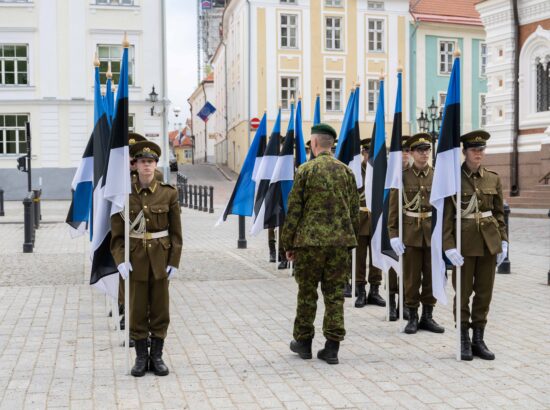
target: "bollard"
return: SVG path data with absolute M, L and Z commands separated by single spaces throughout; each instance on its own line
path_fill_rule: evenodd
M 498 268 L 496 272 L 503 274 L 510 274 L 511 265 L 510 262 L 509 257 L 510 249 L 509 226 L 509 222 L 510 208 L 509 206 L 505 201 L 504 206 L 504 219 L 506 227 L 506 233 L 508 237 L 508 252 L 505 259 Z
M 203 186 L 204 198 L 203 206 L 203 210 L 204 212 L 208 212 L 208 186 Z
M 247 247 L 247 243 L 245 235 L 245 217 L 240 215 L 239 216 L 239 230 L 238 245 L 238 249 L 246 249 Z
M 202 211 L 203 197 L 203 187 L 199 185 L 198 187 L 199 193 L 199 199 L 198 210 L 201 211 Z
M 32 193 L 23 199 L 24 213 L 24 234 L 23 253 L 33 253 L 34 240 L 33 236 L 34 236 L 33 198 Z
M 193 185 L 194 204 L 193 210 L 194 209 L 198 209 L 197 194 L 197 186 L 195 185 Z
M 40 210 L 41 190 L 33 190 L 34 197 L 33 198 L 33 211 L 34 221 L 33 221 L 35 229 L 39 229 L 40 225 L 41 215 Z
M 186 207 L 188 206 L 187 189 L 188 188 L 186 183 L 185 182 L 182 186 L 183 202 L 183 206 Z
M 3 189 L 0 189 L 0 216 L 5 216 L 4 205 L 4 193 Z
M 213 201 L 213 197 L 214 187 L 212 186 L 209 187 L 210 193 L 210 204 L 209 213 L 214 213 Z
M 191 210 L 193 207 L 193 186 L 189 184 L 188 189 L 189 197 L 188 206 Z

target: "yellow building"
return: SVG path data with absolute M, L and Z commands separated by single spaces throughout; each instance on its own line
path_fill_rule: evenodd
M 283 121 L 282 134 L 286 132 L 291 98 L 301 96 L 303 100 L 303 127 L 307 141 L 312 120 L 316 95 L 321 94 L 321 120 L 332 125 L 339 131 L 350 90 L 357 81 L 361 84 L 360 105 L 360 122 L 362 138 L 371 136 L 378 97 L 379 77 L 382 72 L 386 74 L 385 91 L 386 133 L 390 136 L 395 101 L 398 65 L 404 66 L 403 85 L 403 118 L 409 118 L 408 94 L 409 38 L 409 0 L 366 1 L 362 0 L 231 0 L 224 14 L 223 25 L 223 40 L 212 59 L 215 75 L 221 80 L 214 83 L 219 120 L 216 124 L 216 132 L 226 137 L 218 143 L 216 161 L 225 163 L 235 171 L 239 171 L 254 133 L 249 130 L 249 118 L 260 117 L 266 109 L 268 114 L 268 135 L 274 122 L 279 104 L 283 109 Z M 409 131 L 409 124 L 403 124 L 405 133 Z

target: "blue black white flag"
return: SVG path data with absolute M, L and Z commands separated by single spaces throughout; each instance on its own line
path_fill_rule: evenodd
M 448 303 L 445 291 L 446 281 L 445 271 L 446 265 L 443 256 L 443 246 L 442 241 L 444 206 L 445 198 L 457 195 L 461 190 L 461 177 L 460 124 L 460 58 L 456 58 L 454 61 L 449 83 L 438 142 L 436 162 L 430 198 L 430 202 L 433 206 L 432 219 L 431 253 L 432 269 L 432 288 L 434 297 L 443 304 Z
M 320 100 L 320 96 L 321 95 L 317 94 L 315 102 L 314 116 L 313 119 L 313 125 L 317 125 L 321 123 L 321 119 Z
M 360 91 L 358 86 L 351 94 L 344 117 L 344 122 L 339 137 L 335 155 L 339 160 L 351 168 L 355 176 L 357 187 L 359 190 L 363 185 L 363 179 L 361 171 L 361 161 L 362 163 L 359 125 L 359 101 Z
M 307 161 L 304 139 L 303 135 L 302 120 L 302 100 L 299 98 L 296 110 L 295 130 L 296 154 L 295 164 L 296 168 Z

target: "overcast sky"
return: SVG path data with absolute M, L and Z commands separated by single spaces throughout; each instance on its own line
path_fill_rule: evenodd
M 181 107 L 180 121 L 183 125 L 189 116 L 189 105 L 186 101 L 197 85 L 197 32 L 196 1 L 188 0 L 166 0 L 167 62 L 167 73 L 168 97 L 171 102 L 169 117 L 169 130 L 175 129 L 173 107 Z

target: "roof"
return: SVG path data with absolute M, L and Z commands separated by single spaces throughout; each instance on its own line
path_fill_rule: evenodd
M 411 14 L 416 21 L 433 22 L 464 25 L 482 26 L 480 16 L 474 5 L 480 1 L 478 0 L 410 0 L 410 10 Z
M 173 147 L 192 147 L 193 144 L 191 139 L 189 136 L 185 135 L 187 131 L 187 127 L 186 127 L 181 131 L 184 135 L 180 142 L 179 136 L 179 132 L 180 131 L 176 130 L 169 132 L 169 139 L 172 144 Z

